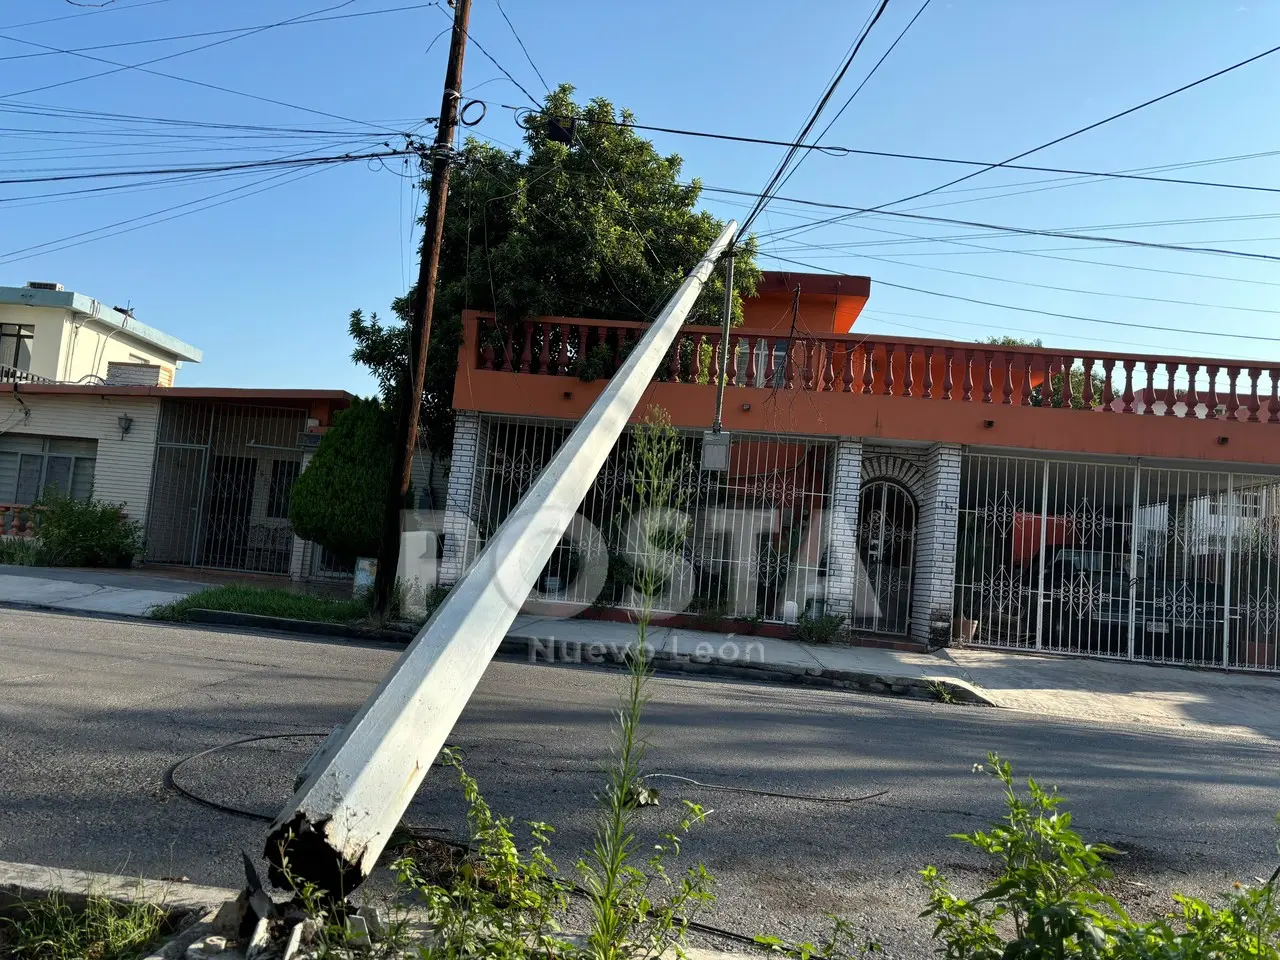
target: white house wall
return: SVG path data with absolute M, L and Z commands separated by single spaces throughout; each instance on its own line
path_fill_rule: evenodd
M 160 384 L 166 386 L 173 384 L 176 359 L 172 353 L 161 351 L 152 345 L 131 337 L 117 328 L 94 320 L 82 317 L 67 324 L 63 340 L 56 379 L 75 383 L 92 376 L 106 377 L 109 362 L 153 364 L 162 367 Z
M 123 504 L 130 518 L 143 522 L 146 518 L 159 412 L 159 399 L 148 397 L 61 396 L 33 394 L 20 394 L 29 415 L 24 415 L 24 408 L 13 396 L 0 394 L 0 433 L 96 440 L 97 444 L 94 484 L 94 499 Z M 133 421 L 127 435 L 121 437 L 119 418 L 127 414 Z
M 34 327 L 34 339 L 31 345 L 32 356 L 30 370 L 32 374 L 52 380 L 59 377 L 60 351 L 65 329 L 69 326 L 70 311 L 60 308 L 36 307 L 13 304 L 0 305 L 0 323 Z

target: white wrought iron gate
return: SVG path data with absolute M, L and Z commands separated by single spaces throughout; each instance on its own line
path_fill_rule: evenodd
M 860 493 L 858 546 L 860 561 L 860 574 L 855 581 L 852 624 L 857 629 L 878 633 L 905 635 L 909 630 L 916 536 L 916 503 L 906 488 L 891 480 L 877 479 L 864 484 Z
M 723 473 L 701 471 L 701 434 L 683 434 L 673 468 L 682 479 L 680 507 L 691 523 L 677 557 L 673 557 L 662 613 L 684 613 L 709 623 L 736 618 L 782 623 L 822 609 L 834 447 L 829 441 L 733 434 L 729 469 Z M 573 524 L 536 583 L 544 597 L 573 603 L 623 606 L 631 576 L 623 544 L 633 496 L 632 438 L 623 434 L 578 510 L 583 523 Z M 561 445 L 571 426 L 553 422 L 486 416 L 481 433 L 483 450 L 477 472 L 472 557 L 507 515 Z M 585 575 L 590 564 L 600 569 L 601 580 Z
M 1129 463 L 1095 463 L 969 453 L 963 463 L 956 570 L 955 619 L 957 640 L 977 644 L 1180 664 L 1278 670 L 1280 662 L 1280 477 Z

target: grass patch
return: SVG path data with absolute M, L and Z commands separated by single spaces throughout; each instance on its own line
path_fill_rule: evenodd
M 170 603 L 153 608 L 150 613 L 151 618 L 169 621 L 186 621 L 190 610 L 198 608 L 329 623 L 352 623 L 368 619 L 370 615 L 370 607 L 365 599 L 335 599 L 290 592 L 282 589 L 228 585 L 207 588 Z
M 11 916 L 0 917 L 0 960 L 135 960 L 146 955 L 148 947 L 154 945 L 164 931 L 167 919 L 166 913 L 154 904 L 122 904 L 99 897 L 89 897 L 83 910 L 74 909 L 64 898 L 55 893 L 42 899 L 22 904 L 10 910 Z
M 40 545 L 37 540 L 5 537 L 0 539 L 0 564 L 31 566 L 41 565 L 44 559 Z

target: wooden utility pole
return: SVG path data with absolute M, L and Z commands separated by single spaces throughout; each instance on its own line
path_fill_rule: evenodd
M 374 592 L 375 608 L 383 613 L 389 609 L 398 569 L 401 533 L 401 511 L 410 488 L 413 461 L 417 445 L 418 429 L 445 217 L 453 139 L 457 126 L 463 69 L 471 0 L 453 0 L 454 22 L 432 162 L 430 189 L 418 279 L 411 302 L 410 339 L 411 377 L 406 389 L 401 391 L 396 422 L 396 446 L 397 464 L 388 486 Z

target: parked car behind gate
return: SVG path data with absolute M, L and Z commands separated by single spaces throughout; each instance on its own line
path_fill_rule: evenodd
M 1057 650 L 1122 655 L 1128 651 L 1130 606 L 1133 613 L 1135 655 L 1147 658 L 1213 663 L 1221 662 L 1223 593 L 1221 585 L 1204 578 L 1173 575 L 1158 570 L 1139 553 L 1135 576 L 1130 573 L 1130 555 L 1074 548 L 1057 548 L 1046 558 L 1044 646 Z

